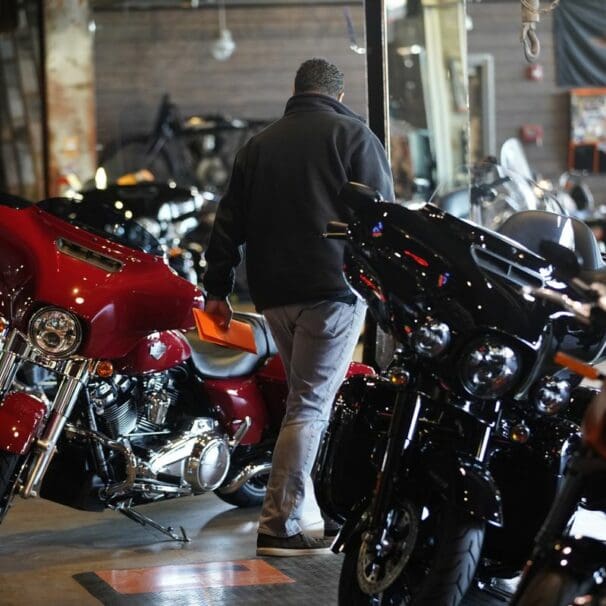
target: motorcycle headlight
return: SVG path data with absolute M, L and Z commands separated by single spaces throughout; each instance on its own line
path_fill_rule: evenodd
M 46 307 L 36 312 L 30 320 L 28 332 L 31 340 L 37 348 L 49 356 L 60 357 L 68 356 L 74 353 L 80 345 L 82 340 L 82 328 L 80 322 L 76 316 L 69 312 L 58 308 Z
M 444 323 L 436 321 L 429 321 L 417 328 L 413 334 L 413 343 L 415 351 L 420 355 L 427 357 L 435 357 L 445 351 L 450 343 L 451 337 L 450 328 Z
M 460 377 L 465 388 L 471 395 L 484 399 L 497 399 L 509 390 L 519 376 L 520 370 L 520 360 L 515 351 L 509 346 L 492 339 L 476 342 L 471 345 L 463 355 L 460 370 Z
M 567 406 L 570 401 L 572 387 L 570 382 L 550 377 L 546 377 L 541 380 L 537 387 L 534 398 L 535 404 L 539 412 L 550 415 L 557 413 Z

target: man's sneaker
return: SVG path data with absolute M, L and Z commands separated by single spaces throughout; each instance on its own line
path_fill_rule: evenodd
M 260 556 L 273 556 L 286 557 L 310 555 L 330 553 L 331 540 L 318 539 L 300 533 L 290 537 L 275 537 L 263 534 L 258 534 L 256 554 Z

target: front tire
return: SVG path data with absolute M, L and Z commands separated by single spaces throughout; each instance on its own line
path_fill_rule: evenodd
M 478 564 L 484 536 L 484 522 L 459 515 L 445 504 L 444 509 L 437 514 L 434 527 L 428 529 L 426 521 L 421 523 L 415 544 L 403 571 L 393 583 L 381 593 L 370 595 L 362 591 L 358 578 L 358 558 L 361 551 L 363 531 L 359 532 L 349 546 L 344 560 L 339 583 L 339 606 L 369 606 L 377 604 L 393 606 L 458 606 L 471 584 Z
M 13 490 L 16 480 L 15 475 L 19 459 L 19 455 L 12 453 L 4 452 L 0 452 L 0 522 L 2 521 L 11 504 L 13 494 Z

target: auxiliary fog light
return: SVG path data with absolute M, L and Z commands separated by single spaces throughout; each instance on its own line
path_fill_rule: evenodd
M 412 337 L 415 351 L 421 356 L 433 358 L 439 355 L 445 351 L 449 345 L 451 340 L 451 334 L 449 326 L 442 322 L 431 320 L 422 325 L 415 330 Z
M 546 377 L 541 380 L 535 393 L 534 401 L 538 411 L 544 414 L 551 415 L 558 413 L 569 404 L 571 396 L 571 385 L 568 381 L 560 380 L 550 377 Z

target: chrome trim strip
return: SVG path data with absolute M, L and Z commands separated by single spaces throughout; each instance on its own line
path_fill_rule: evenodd
M 118 272 L 123 268 L 124 264 L 118 260 L 68 240 L 60 238 L 55 241 L 55 245 L 58 251 L 66 255 L 84 262 L 108 272 L 114 273 Z

